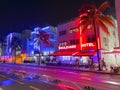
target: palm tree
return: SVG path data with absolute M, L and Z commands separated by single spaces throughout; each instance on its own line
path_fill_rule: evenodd
M 4 38 L 2 37 L 0 37 L 0 43 L 1 55 L 2 57 L 3 55 L 6 56 L 5 55 L 6 43 Z M 3 62 L 5 62 L 5 57 L 4 58 Z
M 15 36 L 12 36 L 12 38 L 10 44 L 11 52 L 12 56 L 15 56 L 15 61 L 14 59 L 13 63 L 16 63 L 16 51 L 18 50 L 22 50 L 21 42 L 19 38 Z
M 110 5 L 110 3 L 106 1 L 100 5 L 101 6 L 97 8 L 95 5 L 91 4 L 85 5 L 81 7 L 80 12 L 80 24 L 79 24 L 81 28 L 81 32 L 84 32 L 89 26 L 89 29 L 93 30 L 95 34 L 96 40 L 97 57 L 98 59 L 98 70 L 101 70 L 99 57 L 99 53 L 98 44 L 97 37 L 99 37 L 99 33 L 98 31 L 100 27 L 102 31 L 103 30 L 106 34 L 106 35 L 110 35 L 109 31 L 106 25 L 108 25 L 114 28 L 115 26 L 113 20 L 110 16 L 102 14 L 104 13 L 102 12 L 106 10 L 106 7 L 107 9 Z
M 44 31 L 40 29 L 38 29 L 38 30 L 33 32 L 32 35 L 33 33 L 33 37 L 34 41 L 33 39 L 34 45 L 34 49 L 38 51 L 39 53 L 39 57 L 38 66 L 40 63 L 40 55 L 42 52 L 41 51 L 41 47 L 40 49 L 41 45 L 41 44 L 48 45 L 50 44 L 49 39 L 49 34 Z

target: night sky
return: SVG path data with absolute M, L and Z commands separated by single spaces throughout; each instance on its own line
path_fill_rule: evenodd
M 4 36 L 11 32 L 22 32 L 22 30 L 29 29 L 33 30 L 34 27 L 39 26 L 44 27 L 48 25 L 51 25 L 56 26 L 58 24 L 67 20 L 69 20 L 78 16 L 79 14 L 79 10 L 82 5 L 88 3 L 94 3 L 98 5 L 100 5 L 104 0 L 0 0 L 0 35 L 3 36 Z M 111 8 L 113 16 L 115 16 L 114 5 L 114 0 L 110 0 L 112 5 L 110 6 L 113 8 Z

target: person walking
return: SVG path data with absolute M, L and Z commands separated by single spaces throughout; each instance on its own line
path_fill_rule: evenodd
M 92 58 L 89 62 L 90 68 L 90 70 L 94 70 L 94 62 Z
M 79 59 L 77 57 L 75 61 L 78 71 L 79 70 L 80 64 Z
M 103 57 L 102 62 L 102 69 L 105 69 L 107 72 L 107 70 L 106 64 Z

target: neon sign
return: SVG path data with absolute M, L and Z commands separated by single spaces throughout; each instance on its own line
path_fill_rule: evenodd
M 81 45 L 83 47 L 94 47 L 95 46 L 94 43 L 86 43 Z
M 64 49 L 71 49 L 76 48 L 76 45 L 72 45 L 68 46 L 61 46 L 63 47 L 59 46 L 58 48 L 59 50 Z

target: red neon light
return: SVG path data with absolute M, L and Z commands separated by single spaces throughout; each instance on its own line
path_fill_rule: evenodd
M 97 38 L 98 45 L 98 49 L 100 49 L 100 40 L 101 39 Z
M 66 85 L 62 84 L 56 84 L 64 90 L 78 90 L 78 89 L 71 86 Z M 80 89 L 79 88 L 79 90 L 80 90 Z
M 80 48 L 82 51 L 82 45 L 81 47 L 82 43 L 82 37 L 81 33 L 82 35 L 81 27 L 79 28 L 80 30 L 80 45 L 81 43 Z

